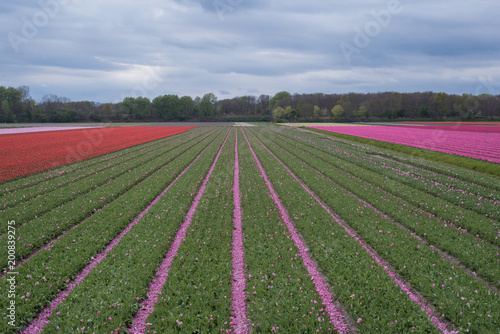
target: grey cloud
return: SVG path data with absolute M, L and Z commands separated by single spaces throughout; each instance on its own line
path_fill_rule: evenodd
M 369 0 L 338 2 L 319 0 L 304 1 L 220 0 L 234 9 L 224 13 L 222 21 L 212 0 L 151 0 L 143 2 L 72 0 L 44 25 L 38 28 L 38 33 L 14 53 L 7 36 L 12 31 L 22 37 L 23 17 L 30 19 L 41 7 L 37 0 L 21 2 L 8 1 L 0 4 L 0 86 L 30 85 L 35 99 L 51 93 L 79 100 L 113 101 L 130 92 L 145 79 L 144 67 L 157 67 L 162 80 L 156 88 L 146 91 L 147 97 L 168 93 L 194 96 L 213 91 L 223 97 L 251 94 L 272 94 L 281 90 L 301 93 L 358 91 L 367 92 L 390 90 L 409 91 L 437 90 L 458 93 L 473 91 L 479 77 L 491 73 L 500 82 L 500 67 L 497 62 L 500 55 L 500 44 L 496 42 L 500 25 L 496 16 L 500 9 L 500 4 L 485 0 L 475 2 L 461 1 L 400 0 L 402 8 L 364 47 L 355 46 L 356 28 L 365 29 L 374 19 L 372 12 L 387 9 L 389 1 Z M 340 47 L 342 42 L 357 48 L 348 63 Z
M 260 8 L 267 7 L 269 1 L 261 0 L 175 0 L 181 4 L 187 4 L 187 3 L 200 5 L 203 9 L 207 11 L 216 13 L 219 11 L 232 12 L 238 9 Z

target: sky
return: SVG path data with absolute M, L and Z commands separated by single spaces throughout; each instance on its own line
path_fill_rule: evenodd
M 274 94 L 280 91 L 295 93 L 374 93 L 387 91 L 408 92 L 432 91 L 453 94 L 500 94 L 500 2 L 493 0 L 464 1 L 460 0 L 360 0 L 344 1 L 322 0 L 147 0 L 140 1 L 113 0 L 5 0 L 0 3 L 0 86 L 8 87 L 29 86 L 33 98 L 38 102 L 49 93 L 75 101 L 118 102 L 127 96 L 152 98 L 165 94 L 188 95 L 194 98 L 210 92 L 223 99 L 246 95 Z

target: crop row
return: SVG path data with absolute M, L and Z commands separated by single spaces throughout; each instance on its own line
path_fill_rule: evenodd
M 142 332 L 146 326 L 150 332 L 165 333 L 220 332 L 231 328 L 230 320 L 231 310 L 231 253 L 233 202 L 232 185 L 234 169 L 234 150 L 235 136 L 232 129 L 231 133 L 221 148 L 205 178 L 162 264 L 158 269 L 155 279 L 151 284 L 147 299 L 142 304 L 142 308 L 134 318 L 131 328 L 132 332 Z
M 83 130 L 55 131 L 51 132 L 8 135 L 0 136 L 0 154 L 2 158 L 0 165 L 0 181 L 4 181 L 39 172 L 64 164 L 72 163 L 118 150 L 189 131 L 193 127 L 113 127 L 111 128 L 95 128 Z
M 16 228 L 17 240 L 16 259 L 23 259 L 18 265 L 25 261 L 36 254 L 30 252 L 43 244 L 43 248 L 50 248 L 51 244 L 68 233 L 69 228 L 73 229 L 77 227 L 86 219 L 91 219 L 92 215 L 100 211 L 105 208 L 117 198 L 131 189 L 134 185 L 129 182 L 125 184 L 127 180 L 126 176 L 122 176 L 116 181 L 117 188 L 106 197 L 102 197 L 102 192 L 109 191 L 109 187 L 113 182 L 107 184 L 107 187 L 101 187 L 94 190 L 91 195 L 100 200 L 88 200 L 88 196 L 83 196 L 54 210 L 31 222 L 22 224 Z M 196 142 L 186 145 L 180 145 L 174 150 L 170 151 L 171 157 L 170 162 L 195 145 L 203 145 L 202 142 L 214 134 L 203 134 L 201 138 Z M 58 223 L 58 218 L 61 212 L 65 214 L 71 213 L 64 223 Z M 49 236 L 37 234 L 37 229 L 42 229 L 45 233 L 49 232 Z M 54 233 L 52 241 L 44 243 L 50 239 L 50 233 Z M 26 242 L 19 249 L 19 241 Z M 159 169 L 162 166 L 158 166 L 153 169 Z M 78 204 L 78 199 L 82 207 L 80 208 Z M 3 248 L 0 252 L 4 252 L 7 250 Z M 3 263 L 4 268 L 8 263 Z M 147 177 L 148 171 L 143 177 Z M 1 242 L 6 243 L 7 239 Z M 136 179 L 136 183 L 141 182 Z M 69 210 L 64 209 L 68 206 Z M 77 209 L 74 208 L 76 203 Z M 155 171 L 151 169 L 151 173 Z M 25 257 L 30 253 L 29 257 Z
M 375 154 L 367 154 L 366 150 L 358 150 L 335 143 L 335 145 L 322 143 L 314 143 L 316 148 L 328 154 L 332 154 L 354 164 L 422 191 L 461 207 L 477 212 L 483 216 L 496 218 L 498 222 L 499 211 L 499 203 L 494 190 L 487 188 L 468 182 L 454 180 L 450 182 L 449 177 L 442 176 L 435 173 L 416 173 L 416 169 L 397 162 L 386 159 L 381 160 L 373 158 Z
M 149 211 L 124 235 L 122 239 L 108 255 L 70 295 L 67 302 L 61 304 L 49 320 L 47 331 L 54 331 L 62 329 L 69 332 L 80 330 L 84 332 L 107 332 L 126 328 L 131 322 L 134 315 L 140 307 L 140 300 L 149 297 L 148 287 L 167 251 L 171 249 L 177 240 L 177 233 L 200 185 L 221 144 L 223 138 L 221 137 L 212 144 L 189 165 L 150 206 Z M 89 300 L 88 295 L 94 297 Z M 103 285 L 103 281 L 109 284 Z
M 362 205 L 359 200 L 334 183 L 328 182 L 325 177 L 275 144 L 263 138 L 262 142 L 268 146 L 302 181 L 310 187 L 312 191 L 349 225 L 382 256 L 389 262 L 400 275 L 408 280 L 426 298 L 460 330 L 470 330 L 478 332 L 491 332 L 497 327 L 499 316 L 499 301 L 498 294 L 483 283 L 459 269 L 455 268 L 453 264 L 443 259 L 429 247 L 422 244 L 368 206 Z M 286 173 L 282 171 L 280 176 L 276 178 L 276 184 L 282 184 L 284 188 L 283 193 L 287 192 L 295 194 L 290 184 L 285 184 Z M 325 226 L 321 226 L 317 238 L 323 238 L 327 235 L 324 231 Z M 279 172 L 283 170 L 270 165 L 265 170 Z M 393 306 L 390 310 L 394 310 L 398 306 Z M 291 205 L 288 210 L 293 210 Z M 324 245 L 322 252 L 326 250 Z
M 393 171 L 388 174 L 393 176 L 399 180 L 412 182 L 418 184 L 414 179 L 425 181 L 419 185 L 424 191 L 435 192 L 436 183 L 442 186 L 447 186 L 449 190 L 455 190 L 455 196 L 448 196 L 448 199 L 460 206 L 469 201 L 474 204 L 474 201 L 481 202 L 489 202 L 496 203 L 496 190 L 500 185 L 497 180 L 483 177 L 476 172 L 471 181 L 469 177 L 465 178 L 457 177 L 452 177 L 448 174 L 444 174 L 415 165 L 416 160 L 410 156 L 401 154 L 393 153 L 389 154 L 388 151 L 378 148 L 372 148 L 367 145 L 352 144 L 340 139 L 333 142 L 329 140 L 311 140 L 310 136 L 316 136 L 309 133 L 303 132 L 298 135 L 285 130 L 280 131 L 280 133 L 290 138 L 298 140 L 307 145 L 320 150 L 329 155 L 334 155 L 381 174 Z M 487 186 L 482 185 L 476 181 L 481 179 L 488 180 Z M 447 190 L 439 192 L 441 197 L 446 196 Z M 456 168 L 452 170 L 458 173 L 464 171 L 460 169 Z M 472 204 L 469 208 L 474 207 Z
M 167 154 L 135 168 L 115 179 L 107 183 L 106 186 L 99 187 L 87 194 L 78 197 L 54 209 L 38 218 L 18 227 L 16 232 L 17 238 L 16 260 L 24 258 L 39 247 L 63 233 L 74 225 L 86 218 L 92 219 L 92 215 L 98 210 L 104 207 L 145 179 L 156 172 L 164 165 L 174 160 L 192 146 L 195 147 L 205 144 L 201 141 L 197 143 L 187 143 L 179 146 Z M 3 246 L 0 250 L 0 254 L 6 256 L 1 259 L 6 259 L 7 248 Z M 6 237 L 1 241 L 0 245 L 6 246 L 7 242 Z M 7 263 L 3 260 L 2 265 L 2 269 L 6 267 Z
M 74 172 L 67 172 L 64 170 L 75 167 L 72 165 L 54 169 L 49 172 L 53 175 L 57 174 L 58 176 L 54 178 L 50 178 L 45 181 L 34 184 L 21 188 L 11 187 L 15 182 L 8 183 L 9 190 L 6 190 L 0 198 L 1 203 L 0 206 L 6 208 L 24 204 L 33 198 L 48 194 L 52 196 L 69 187 L 73 188 L 80 179 L 88 177 L 112 167 L 119 166 L 120 164 L 133 162 L 136 159 L 160 148 L 164 149 L 176 147 L 174 143 L 181 143 L 195 138 L 203 134 L 198 131 L 195 132 L 191 131 L 171 138 L 167 137 L 156 141 L 146 143 L 91 159 L 85 161 L 80 164 L 80 168 L 72 170 Z M 25 178 L 23 182 L 27 183 L 29 178 Z
M 174 142 L 170 142 L 166 145 L 157 145 L 147 149 L 141 155 L 125 161 L 115 161 L 111 167 L 95 172 L 87 172 L 88 176 L 59 188 L 59 189 L 50 191 L 33 199 L 20 203 L 15 206 L 4 210 L 3 215 L 8 219 L 16 219 L 19 221 L 26 222 L 42 215 L 46 212 L 52 209 L 68 202 L 76 198 L 86 196 L 90 192 L 102 186 L 107 187 L 107 184 L 125 174 L 138 167 L 148 163 L 157 164 L 155 159 L 163 159 L 170 156 L 170 151 L 176 149 L 179 144 Z M 23 195 L 23 190 L 20 195 Z
M 453 154 L 485 160 L 497 163 L 500 162 L 498 155 L 500 152 L 500 147 L 497 142 L 499 141 L 500 134 L 494 133 L 461 132 L 445 131 L 437 131 L 421 127 L 417 129 L 389 126 L 372 126 L 368 127 L 313 127 L 318 129 L 345 134 L 389 142 Z
M 307 243 L 312 254 L 318 262 L 333 289 L 335 295 L 362 331 L 373 332 L 387 332 L 408 331 L 414 327 L 427 331 L 433 331 L 433 326 L 426 314 L 420 310 L 419 306 L 409 299 L 385 272 L 383 267 L 376 264 L 364 247 L 347 233 L 344 227 L 335 222 L 330 215 L 291 175 L 256 139 L 249 135 L 251 144 L 262 163 L 293 221 Z
M 312 155 L 289 144 L 286 148 L 279 147 L 294 155 L 294 158 L 306 163 L 317 171 L 322 171 L 321 176 L 333 182 L 344 189 L 355 194 L 391 217 L 419 235 L 426 240 L 459 259 L 470 268 L 494 283 L 495 285 L 500 286 L 499 253 L 498 247 L 477 238 L 469 234 L 449 226 L 438 218 L 425 213 L 405 201 L 386 192 L 371 184 L 350 175 L 343 170 L 335 168 L 317 156 Z M 289 150 L 293 147 L 293 153 Z
M 71 183 L 99 183 L 99 173 L 110 173 L 110 181 L 76 194 L 66 193 L 58 198 L 62 202 L 32 221 L 16 219 L 16 259 L 22 259 L 16 268 L 16 327 L 5 322 L 9 300 L 0 298 L 1 333 L 41 333 L 181 333 L 190 332 L 262 333 L 361 332 L 365 333 L 460 332 L 494 333 L 500 327 L 500 248 L 492 234 L 496 229 L 497 202 L 494 188 L 429 168 L 422 163 L 415 168 L 406 163 L 379 158 L 386 153 L 342 140 L 336 143 L 313 134 L 295 130 L 256 128 L 249 129 L 195 129 L 188 133 L 142 146 L 148 152 L 137 150 L 77 169 L 59 185 L 56 177 L 14 191 L 14 199 L 25 190 L 27 204 L 72 188 Z M 469 206 L 488 193 L 482 208 L 475 209 Z M 7 277 L 0 277 L 0 294 L 6 295 Z M 0 250 L 1 260 L 6 259 L 7 246 Z M 20 208 L 19 202 L 11 202 L 11 208 Z
M 346 332 L 347 324 L 339 309 L 332 302 L 332 295 L 309 255 L 306 246 L 299 236 L 285 208 L 282 204 L 248 141 L 247 135 L 243 134 L 246 140 L 239 145 L 241 160 L 241 180 L 243 228 L 246 239 L 244 243 L 248 278 L 247 285 L 249 319 L 253 328 L 257 332 L 269 333 L 278 329 L 285 332 L 296 333 L 327 332 L 335 329 L 339 332 Z
M 104 250 L 117 235 L 127 227 L 170 183 L 183 170 L 198 156 L 207 148 L 207 143 L 200 143 L 190 149 L 182 155 L 135 186 L 132 191 L 128 191 L 119 197 L 103 210 L 81 223 L 47 249 L 43 249 L 19 268 L 18 285 L 18 295 L 22 296 L 17 309 L 18 317 L 21 321 L 19 326 L 28 323 L 52 301 L 60 292 L 67 288 L 72 278 L 94 261 L 93 257 Z M 220 137 L 214 139 L 214 146 L 223 141 Z M 0 286 L 2 290 L 6 285 L 3 278 Z M 2 305 L 6 302 L 3 298 Z
M 280 128 L 280 132 L 304 141 L 305 140 L 314 145 L 318 145 L 322 142 L 329 142 L 334 141 L 337 146 L 365 153 L 385 160 L 389 159 L 401 165 L 408 165 L 413 171 L 422 170 L 436 173 L 440 175 L 447 176 L 453 180 L 457 179 L 466 181 L 473 185 L 480 185 L 498 191 L 500 190 L 500 185 L 497 178 L 485 175 L 474 171 L 470 169 L 466 169 L 427 160 L 407 154 L 367 144 L 362 144 L 349 140 L 330 136 L 323 134 L 321 135 L 322 139 L 317 138 L 317 134 L 302 130 L 299 132 L 286 129 Z
M 293 145 L 312 154 L 313 160 L 322 159 L 326 161 L 335 168 L 346 172 L 350 175 L 361 179 L 380 188 L 381 189 L 410 203 L 414 206 L 441 218 L 459 228 L 464 229 L 475 235 L 496 245 L 500 245 L 500 239 L 498 238 L 499 230 L 496 221 L 472 211 L 457 206 L 422 191 L 403 184 L 395 180 L 384 177 L 366 168 L 361 167 L 342 156 L 336 154 L 332 155 L 307 145 L 302 144 L 294 141 Z M 285 139 L 277 141 L 282 146 L 284 142 L 291 143 Z

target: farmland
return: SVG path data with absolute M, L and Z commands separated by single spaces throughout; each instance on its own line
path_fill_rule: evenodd
M 148 128 L 149 138 L 138 141 L 145 129 L 137 126 L 128 145 L 113 142 L 122 127 L 102 134 L 89 157 L 67 161 L 65 153 L 52 158 L 67 165 L 54 167 L 49 150 L 45 152 L 47 170 L 28 170 L 34 175 L 6 174 L 0 187 L 1 224 L 0 235 L 0 300 L 2 333 L 305 333 L 430 333 L 497 333 L 500 326 L 500 197 L 500 180 L 496 177 L 349 140 L 286 127 L 270 126 L 240 127 L 177 128 L 165 134 L 160 127 Z M 469 145 L 456 144 L 467 155 L 499 159 L 499 152 L 487 146 L 482 152 Z M 88 137 L 80 130 L 66 130 L 73 142 L 55 144 L 54 155 Z M 54 135 L 62 132 L 37 133 L 38 144 Z M 363 127 L 349 127 L 349 131 L 362 131 Z M 446 140 L 438 148 L 446 153 Z M 14 300 L 15 312 L 8 310 Z M 451 136 L 457 131 L 442 130 Z
M 0 170 L 0 181 L 6 180 L 42 171 L 49 168 L 76 162 L 89 158 L 176 134 L 189 130 L 192 127 L 134 128 L 121 128 L 110 127 L 106 128 L 98 128 L 67 130 L 68 132 L 55 131 L 30 133 L 29 135 L 16 133 L 9 135 L 0 135 L 0 155 L 2 159 Z M 39 130 L 47 130 L 46 127 Z
M 348 127 L 341 126 L 327 127 L 318 126 L 313 128 L 366 138 L 385 141 L 393 143 L 407 145 L 424 149 L 474 158 L 497 163 L 500 163 L 500 127 L 494 126 L 400 126 L 396 127 L 392 126 Z

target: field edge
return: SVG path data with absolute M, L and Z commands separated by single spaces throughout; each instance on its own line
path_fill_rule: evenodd
M 323 130 L 305 127 L 299 127 L 302 129 L 343 139 L 350 140 L 402 153 L 409 154 L 415 157 L 422 158 L 431 161 L 467 169 L 500 179 L 500 169 L 498 164 L 470 158 L 444 153 L 422 149 L 405 145 L 396 144 L 382 141 L 331 132 Z

